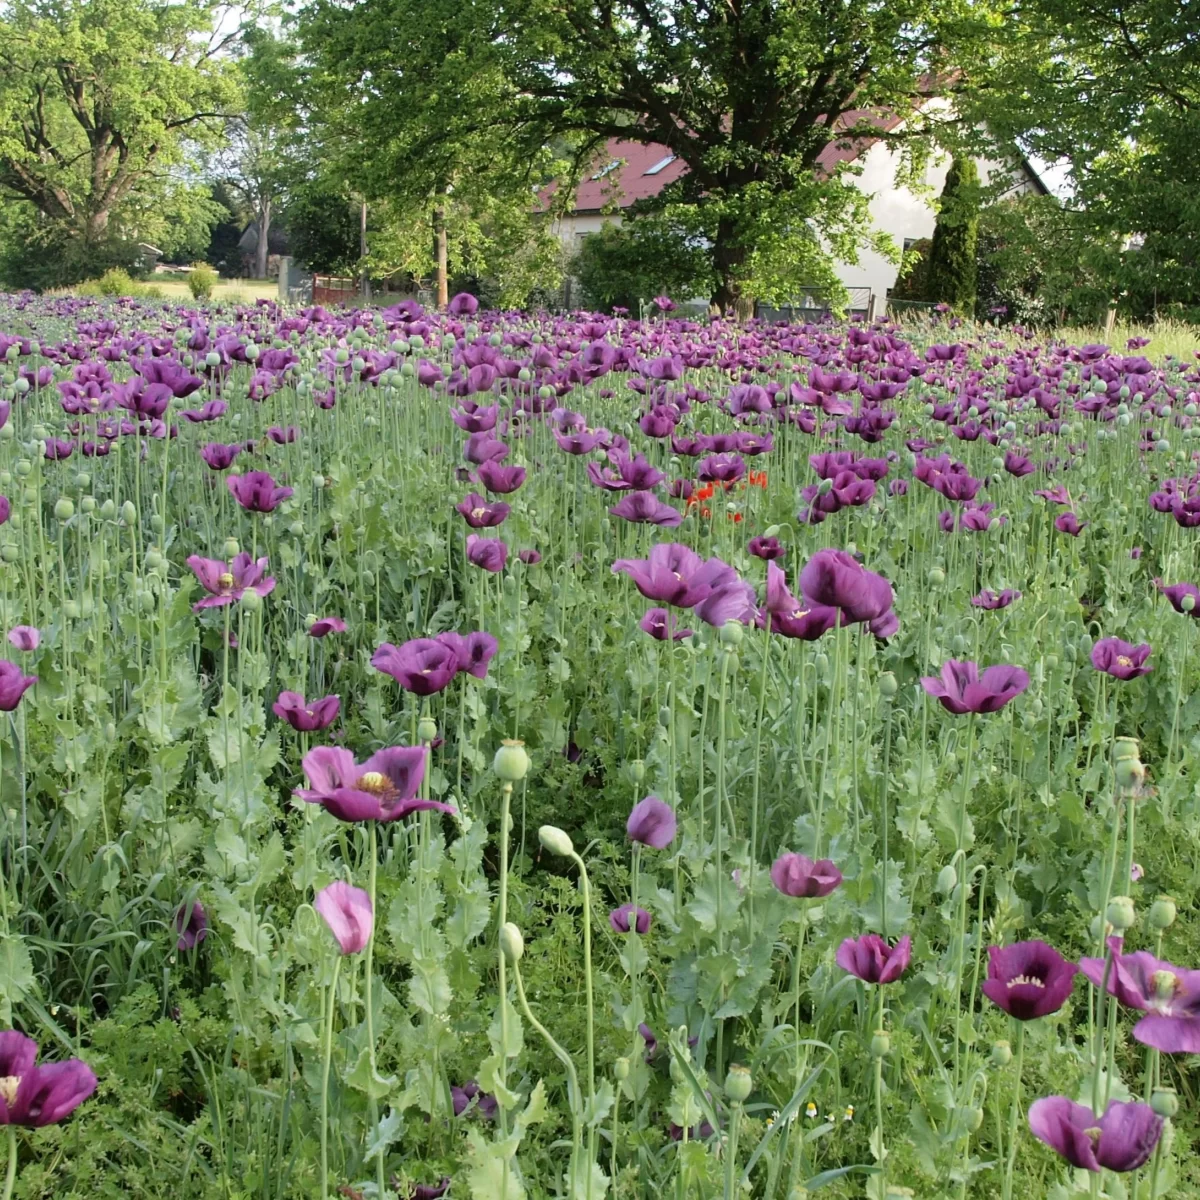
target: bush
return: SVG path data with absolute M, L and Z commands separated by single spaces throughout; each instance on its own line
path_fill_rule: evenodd
M 952 309 L 965 315 L 974 315 L 977 290 L 977 267 L 976 256 L 980 201 L 980 183 L 975 159 L 968 157 L 955 157 L 951 164 L 942 194 L 928 262 L 928 283 L 929 299 L 950 305 Z
M 193 263 L 186 279 L 187 284 L 193 298 L 198 301 L 210 299 L 218 280 L 218 274 L 212 267 L 205 263 Z

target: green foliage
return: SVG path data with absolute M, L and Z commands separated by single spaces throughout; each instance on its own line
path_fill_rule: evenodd
M 889 298 L 904 301 L 927 301 L 930 295 L 929 278 L 929 259 L 932 242 L 928 237 L 917 240 L 910 246 L 895 285 L 889 292 Z
M 711 268 L 705 248 L 683 230 L 655 217 L 642 217 L 622 224 L 606 223 L 600 231 L 585 237 L 570 270 L 580 283 L 584 304 L 604 313 L 618 305 L 635 314 L 656 295 L 666 294 L 680 301 L 708 294 L 711 289 Z
M 195 263 L 192 267 L 186 278 L 188 289 L 195 300 L 206 300 L 210 298 L 218 280 L 217 272 L 206 263 Z
M 928 299 L 949 305 L 954 311 L 968 315 L 974 315 L 977 287 L 977 265 L 976 261 L 980 196 L 979 174 L 974 157 L 963 155 L 954 158 L 950 166 L 939 203 L 938 215 L 929 253 L 926 284 Z

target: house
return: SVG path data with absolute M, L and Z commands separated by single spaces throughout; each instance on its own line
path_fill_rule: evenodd
M 609 223 L 620 223 L 633 204 L 659 196 L 665 187 L 687 173 L 688 167 L 668 147 L 613 138 L 608 140 L 592 174 L 577 186 L 570 210 L 554 219 L 554 228 L 569 256 L 574 254 L 587 236 Z M 818 159 L 817 170 L 832 172 L 840 162 L 853 162 L 860 169 L 853 182 L 869 195 L 869 209 L 875 228 L 890 235 L 901 250 L 933 234 L 936 217 L 934 205 L 943 187 L 950 163 L 948 154 L 932 158 L 925 170 L 922 190 L 897 184 L 900 149 L 880 139 L 860 139 L 853 143 L 830 143 Z M 864 249 L 856 264 L 838 264 L 837 275 L 850 294 L 851 311 L 882 314 L 899 267 L 872 250 Z M 1015 169 L 996 161 L 978 159 L 981 180 L 986 184 L 1003 175 L 1009 184 L 1003 195 L 1046 194 L 1048 189 L 1034 169 L 1024 160 Z M 905 117 L 884 118 L 853 111 L 842 119 L 847 126 L 869 119 L 886 133 L 902 127 Z M 825 303 L 815 290 L 802 289 L 795 306 L 821 310 Z M 776 315 L 770 309 L 760 315 Z
M 246 227 L 238 240 L 237 247 L 242 260 L 242 270 L 245 276 L 254 278 L 257 267 L 257 256 L 259 237 L 259 222 L 253 219 Z M 277 224 L 271 224 L 268 234 L 268 252 L 266 278 L 277 278 L 279 273 L 279 258 L 290 253 L 289 240 L 285 230 Z

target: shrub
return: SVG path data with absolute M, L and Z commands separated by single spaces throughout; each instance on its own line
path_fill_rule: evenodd
M 193 263 L 186 280 L 189 289 L 193 298 L 198 301 L 210 299 L 218 280 L 217 272 L 205 262 Z
M 977 286 L 976 248 L 978 235 L 980 188 L 978 170 L 973 157 L 956 157 L 951 164 L 942 194 L 928 262 L 928 283 L 929 299 L 950 305 L 954 310 L 969 315 L 974 315 Z

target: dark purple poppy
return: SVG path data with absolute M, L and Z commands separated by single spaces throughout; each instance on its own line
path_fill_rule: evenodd
M 91 1068 L 77 1058 L 37 1066 L 38 1044 L 17 1031 L 0 1031 L 0 1124 L 40 1127 L 61 1122 L 96 1091 L 97 1079 Z
M 628 934 L 631 930 L 631 917 L 635 912 L 633 903 L 628 903 L 611 911 L 609 915 L 610 926 L 615 933 Z M 637 907 L 633 925 L 638 935 L 646 935 L 651 925 L 651 915 L 641 907 Z
M 1178 612 L 1196 619 L 1200 619 L 1200 588 L 1188 583 L 1181 583 L 1170 585 L 1163 585 L 1161 578 L 1157 578 L 1153 581 L 1156 587 L 1169 601 L 1174 609 Z
M 51 461 L 61 461 L 69 458 L 74 451 L 74 443 L 52 437 L 45 440 L 44 458 Z
M 750 554 L 761 559 L 769 561 L 776 560 L 786 555 L 786 547 L 775 537 L 765 537 L 759 536 L 750 539 L 747 549 Z
M 241 506 L 248 511 L 263 513 L 273 512 L 279 504 L 293 494 L 293 488 L 277 486 L 271 475 L 267 472 L 253 471 L 243 475 L 227 477 L 227 485 L 230 492 Z
M 25 676 L 18 666 L 7 660 L 0 660 L 0 711 L 10 712 L 16 709 L 26 691 L 39 681 L 37 676 Z
M 669 610 L 661 608 L 653 608 L 648 610 L 639 623 L 641 629 L 657 640 L 664 641 L 671 639 L 678 641 L 693 635 L 694 630 L 677 628 Z
M 701 602 L 714 590 L 737 580 L 734 569 L 716 557 L 704 560 L 688 547 L 675 543 L 652 545 L 647 560 L 618 560 L 613 563 L 612 572 L 628 574 L 645 598 L 678 607 L 690 608 Z
M 843 875 L 831 860 L 823 859 L 815 862 L 805 855 L 789 852 L 779 856 L 772 865 L 770 873 L 773 884 L 785 896 L 800 898 L 821 898 L 829 895 L 842 883 Z
M 668 504 L 660 500 L 649 491 L 635 491 L 627 494 L 615 505 L 607 510 L 612 515 L 636 523 L 646 523 L 668 528 L 676 527 L 682 523 L 683 515 Z
M 1109 974 L 1108 989 L 1124 1006 L 1147 1013 L 1134 1027 L 1133 1036 L 1140 1042 L 1166 1053 L 1200 1053 L 1200 971 L 1180 968 L 1145 951 L 1122 954 L 1120 940 L 1109 939 L 1113 959 Z M 1079 965 L 1080 971 L 1098 988 L 1103 980 L 1105 960 L 1100 958 L 1083 958 Z
M 335 695 L 327 696 L 317 701 L 307 702 L 302 694 L 290 691 L 282 691 L 271 708 L 274 714 L 299 732 L 315 732 L 326 728 L 337 718 L 340 708 L 340 699 Z
M 207 402 L 199 409 L 183 410 L 181 415 L 193 423 L 200 423 L 214 421 L 225 415 L 228 407 L 226 402 L 221 400 L 212 400 Z
M 382 643 L 372 656 L 371 664 L 375 669 L 392 676 L 404 690 L 419 696 L 433 695 L 441 691 L 453 680 L 459 669 L 459 659 L 455 648 L 440 640 L 420 638 L 410 640 L 398 647 L 390 643 Z
M 492 573 L 498 573 L 503 570 L 507 559 L 508 547 L 502 540 L 482 538 L 471 533 L 466 540 L 466 557 L 471 564 Z
M 1119 680 L 1125 681 L 1148 674 L 1154 668 L 1146 663 L 1151 653 L 1151 645 L 1144 643 L 1136 646 L 1114 637 L 1098 640 L 1091 650 L 1091 661 L 1094 668 Z
M 467 673 L 479 679 L 484 679 L 487 674 L 488 665 L 498 650 L 498 640 L 489 633 L 482 631 L 475 631 L 465 636 L 452 631 L 437 635 L 436 641 L 451 648 L 456 658 L 458 671 Z
M 1003 947 L 989 946 L 988 976 L 980 988 L 991 1001 L 1022 1022 L 1056 1013 L 1070 996 L 1078 966 L 1067 961 L 1051 946 L 1039 940 L 1032 940 Z
M 455 507 L 471 528 L 489 528 L 499 526 L 511 514 L 511 505 L 501 501 L 490 502 L 477 493 L 471 492 Z
M 518 557 L 521 562 L 527 565 L 536 565 L 542 561 L 542 555 L 535 549 L 528 548 L 518 551 Z
M 227 470 L 243 447 L 239 444 L 231 444 L 209 443 L 200 448 L 200 454 L 209 468 L 215 471 Z
M 1089 522 L 1080 523 L 1074 511 L 1068 511 L 1061 514 L 1056 518 L 1054 523 L 1057 530 L 1077 538 Z
M 456 811 L 452 806 L 439 802 L 417 799 L 417 793 L 425 771 L 426 753 L 425 747 L 394 747 L 378 751 L 360 765 L 350 751 L 337 747 L 317 747 L 302 759 L 302 768 L 311 786 L 307 789 L 295 789 L 294 795 L 307 803 L 319 804 L 337 819 L 347 822 L 370 820 L 386 822 L 404 818 L 416 811 L 432 810 L 450 813 Z
M 463 1115 L 474 1101 L 476 1109 L 483 1118 L 491 1120 L 495 1117 L 498 1107 L 497 1103 L 493 1095 L 482 1091 L 476 1081 L 470 1080 L 463 1085 L 450 1087 L 455 1117 Z
M 488 460 L 479 465 L 477 473 L 480 481 L 491 494 L 510 494 L 519 489 L 526 481 L 526 471 L 524 467 L 516 465 L 504 466 L 494 460 Z
M 651 464 L 640 454 L 632 458 L 623 454 L 617 456 L 614 451 L 609 457 L 617 470 L 602 470 L 596 462 L 587 463 L 587 470 L 590 480 L 595 486 L 608 491 L 651 490 L 666 479 L 666 475 Z
M 317 619 L 308 628 L 308 633 L 310 637 L 321 639 L 332 633 L 346 632 L 347 627 L 344 619 L 334 616 Z
M 868 622 L 881 617 L 891 609 L 893 601 L 892 588 L 885 578 L 868 570 L 844 550 L 825 549 L 813 555 L 801 572 L 799 580 L 802 593 L 806 601 L 841 610 L 851 622 Z
M 1161 1136 L 1163 1121 L 1153 1111 L 1149 1104 L 1111 1100 L 1102 1117 L 1097 1117 L 1091 1108 L 1074 1102 L 1065 1096 L 1052 1096 L 1037 1100 L 1029 1108 L 1028 1121 L 1031 1133 L 1073 1166 L 1095 1172 L 1106 1169 L 1121 1173 L 1136 1170 L 1148 1161 Z
M 701 481 L 728 484 L 738 481 L 745 475 L 746 465 L 743 458 L 736 454 L 714 454 L 706 458 L 698 465 L 697 476 Z
M 1004 468 L 1009 474 L 1019 478 L 1035 472 L 1036 466 L 1029 457 L 1017 453 L 1011 450 L 1005 452 L 1004 463 Z
M 753 624 L 757 615 L 756 591 L 747 583 L 737 578 L 711 590 L 708 595 L 694 606 L 694 614 L 709 625 L 719 628 L 731 621 L 737 621 L 747 625 Z
M 911 961 L 911 935 L 904 935 L 893 947 L 877 934 L 866 934 L 856 939 L 848 938 L 842 942 L 836 954 L 836 962 L 844 970 L 869 984 L 884 984 L 892 982 L 900 977 Z
M 1005 589 L 998 593 L 987 589 L 971 598 L 971 604 L 976 607 L 987 610 L 996 610 L 1006 608 L 1021 597 L 1021 591 Z
M 478 310 L 480 301 L 474 296 L 466 292 L 457 294 L 448 302 L 447 311 L 449 315 L 457 317 L 461 316 L 472 317 Z
M 446 1174 L 437 1185 L 425 1184 L 415 1185 L 405 1193 L 408 1200 L 440 1200 L 450 1188 L 452 1178 Z M 393 1176 L 392 1189 L 399 1192 L 401 1186 L 399 1180 Z
M 200 901 L 194 901 L 190 907 L 185 905 L 175 912 L 174 925 L 177 936 L 177 951 L 191 951 L 208 936 L 209 929 L 206 911 Z
M 491 437 L 490 433 L 486 432 L 470 435 L 464 446 L 464 457 L 470 462 L 478 466 L 489 461 L 499 461 L 508 456 L 509 448 L 505 443 Z
M 943 666 L 940 678 L 922 677 L 920 682 L 926 693 L 938 699 L 947 710 L 955 714 L 995 712 L 1026 689 L 1030 681 L 1027 672 L 1021 668 L 1005 665 L 996 665 L 986 668 L 980 676 L 977 663 L 969 661 L 948 660 Z
M 246 591 L 251 590 L 263 598 L 271 593 L 276 585 L 274 577 L 263 578 L 269 562 L 266 556 L 253 561 L 249 552 L 242 551 L 228 564 L 194 555 L 185 560 L 203 587 L 210 594 L 193 605 L 193 610 L 198 612 L 206 608 L 226 606 L 242 599 Z
M 665 849 L 675 839 L 677 826 L 675 813 L 669 805 L 652 794 L 639 801 L 633 808 L 627 820 L 626 831 L 631 841 L 656 849 Z

